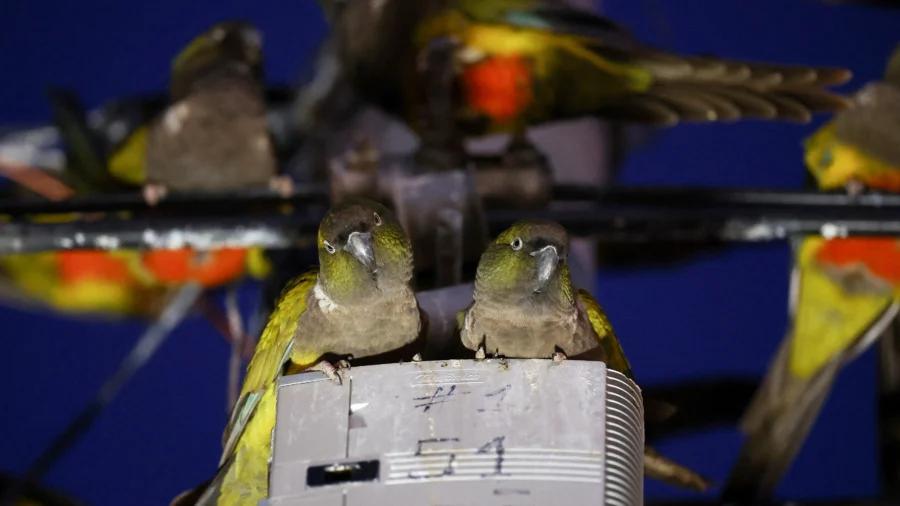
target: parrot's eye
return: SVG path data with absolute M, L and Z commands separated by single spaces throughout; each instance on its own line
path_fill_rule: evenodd
M 331 254 L 335 254 L 336 248 L 328 242 L 324 241 L 323 243 L 326 251 Z
M 523 246 L 523 242 L 521 238 L 517 237 L 510 243 L 512 250 L 516 251 L 520 250 Z
M 375 226 L 380 226 L 382 223 L 382 219 L 377 212 L 374 213 L 374 220 Z

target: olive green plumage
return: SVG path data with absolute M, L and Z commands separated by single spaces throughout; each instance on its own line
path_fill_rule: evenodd
M 604 361 L 611 368 L 633 379 L 631 367 L 607 316 L 595 299 L 585 290 L 576 290 L 572 285 L 567 264 L 569 241 L 565 228 L 554 222 L 525 221 L 516 223 L 498 236 L 482 255 L 477 271 L 472 304 L 459 315 L 460 332 L 463 345 L 470 349 L 511 358 L 570 358 Z M 646 475 L 677 486 L 703 491 L 710 485 L 706 480 L 692 471 L 662 456 L 646 445 L 644 465 Z M 645 401 L 647 409 L 652 404 Z M 648 411 L 645 418 L 653 415 Z
M 199 504 L 226 506 L 254 505 L 267 495 L 271 434 L 275 422 L 277 381 L 283 374 L 309 370 L 321 370 L 339 383 L 339 377 L 327 358 L 352 356 L 351 360 L 380 355 L 415 344 L 421 336 L 424 323 L 411 285 L 413 262 L 410 242 L 393 214 L 382 205 L 367 200 L 350 200 L 333 207 L 320 225 L 318 236 L 319 269 L 308 272 L 286 286 L 261 336 L 249 365 L 242 389 L 225 432 L 219 472 L 201 498 Z

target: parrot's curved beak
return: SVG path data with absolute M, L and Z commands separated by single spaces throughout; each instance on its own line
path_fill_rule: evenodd
M 372 272 L 375 268 L 375 258 L 371 234 L 354 231 L 348 237 L 344 250 L 350 254 Z
M 548 245 L 530 254 L 536 258 L 536 281 L 534 291 L 540 292 L 545 290 L 550 280 L 556 272 L 559 262 L 559 256 L 556 246 Z

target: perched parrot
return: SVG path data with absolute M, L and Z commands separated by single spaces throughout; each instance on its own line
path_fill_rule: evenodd
M 852 73 L 841 69 L 738 62 L 706 56 L 685 56 L 661 51 L 640 43 L 624 28 L 602 16 L 574 8 L 558 0 L 482 0 L 351 2 L 336 4 L 335 0 L 321 0 L 338 38 L 346 71 L 362 96 L 390 112 L 402 116 L 421 133 L 421 107 L 433 83 L 424 83 L 421 70 L 426 54 L 452 46 L 452 63 L 456 84 L 449 96 L 455 103 L 451 120 L 463 136 L 476 136 L 499 132 L 513 132 L 510 154 L 535 154 L 523 135 L 526 126 L 596 114 L 611 120 L 669 126 L 684 121 L 731 121 L 747 118 L 808 122 L 813 113 L 845 109 L 850 101 L 828 91 L 826 87 L 847 82 Z
M 553 358 L 556 362 L 568 358 L 603 361 L 611 368 L 634 380 L 632 370 L 619 341 L 603 309 L 586 290 L 573 288 L 567 264 L 569 242 L 567 232 L 559 224 L 551 222 L 518 222 L 497 237 L 484 253 L 478 265 L 472 302 L 458 317 L 461 339 L 465 347 L 476 351 L 476 358 L 484 358 L 486 353 L 511 358 Z M 703 477 L 659 455 L 650 446 L 645 446 L 645 474 L 674 485 L 700 491 L 706 490 L 710 484 Z
M 791 314 L 793 322 L 741 424 L 746 440 L 724 491 L 725 499 L 769 498 L 802 446 L 841 368 L 880 338 L 898 315 L 900 288 L 900 240 L 893 238 L 829 238 L 806 238 L 798 245 L 791 287 Z M 806 164 L 822 190 L 846 187 L 850 193 L 859 193 L 864 187 L 891 192 L 900 191 L 900 49 L 899 45 L 891 57 L 884 81 L 867 84 L 854 98 L 855 106 L 838 114 L 806 140 Z
M 341 380 L 330 358 L 351 356 L 354 360 L 417 346 L 424 322 L 411 285 L 413 262 L 411 245 L 395 216 L 382 205 L 366 200 L 348 200 L 331 209 L 320 225 L 318 236 L 319 267 L 295 279 L 285 288 L 263 332 L 247 370 L 240 397 L 224 434 L 224 448 L 217 476 L 208 485 L 198 504 L 239 505 L 254 506 L 267 495 L 271 434 L 275 422 L 276 382 L 284 371 L 321 370 L 339 384 Z M 190 496 L 189 492 L 177 498 L 175 503 Z
M 292 192 L 291 179 L 277 176 L 277 162 L 266 119 L 266 106 L 263 74 L 262 34 L 250 24 L 237 21 L 220 22 L 195 38 L 174 60 L 170 83 L 171 105 L 146 128 L 136 131 L 110 163 L 113 174 L 119 174 L 119 168 L 137 165 L 135 158 L 142 157 L 144 164 L 144 194 L 148 204 L 153 205 L 170 189 L 182 191 L 220 192 L 245 188 L 270 186 L 283 194 Z
M 7 298 L 22 299 L 22 295 L 61 312 L 113 317 L 126 316 L 153 316 L 162 308 L 167 289 L 193 280 L 207 287 L 216 287 L 241 278 L 247 273 L 256 278 L 266 277 L 270 267 L 260 248 L 241 249 L 225 248 L 218 250 L 198 253 L 190 249 L 145 251 L 126 250 L 112 251 L 60 251 L 31 254 L 19 254 L 0 257 L 0 287 Z M 43 195 L 54 200 L 72 195 L 85 195 L 133 190 L 143 181 L 143 162 L 138 158 L 127 164 L 119 157 L 118 165 L 111 163 L 99 142 L 85 123 L 84 112 L 76 95 L 52 88 L 47 93 L 54 111 L 55 122 L 68 149 L 66 165 L 57 182 L 66 190 L 65 196 Z M 35 218 L 42 221 L 72 219 L 76 216 L 43 216 Z

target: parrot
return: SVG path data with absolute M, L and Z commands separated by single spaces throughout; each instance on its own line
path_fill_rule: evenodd
M 448 88 L 449 99 L 457 105 L 446 120 L 465 138 L 503 132 L 513 134 L 506 152 L 511 161 L 530 159 L 537 153 L 524 134 L 527 126 L 594 115 L 615 121 L 668 127 L 684 121 L 729 122 L 744 118 L 810 122 L 812 113 L 842 110 L 849 106 L 849 100 L 827 90 L 851 79 L 849 70 L 733 61 L 709 56 L 687 56 L 661 51 L 639 42 L 628 30 L 605 17 L 575 8 L 557 0 L 451 0 L 444 2 L 416 2 L 400 0 L 381 2 L 341 2 L 320 0 L 340 42 L 340 52 L 348 76 L 363 97 L 392 114 L 403 117 L 422 137 L 423 124 L 421 107 L 434 84 L 423 82 L 422 64 L 430 52 L 453 48 L 450 61 L 456 84 Z
M 182 191 L 220 192 L 245 188 L 269 186 L 286 197 L 293 191 L 292 179 L 277 175 L 277 160 L 266 120 L 266 107 L 263 76 L 262 34 L 249 23 L 238 21 L 219 22 L 196 37 L 173 60 L 169 89 L 171 104 L 148 127 L 137 130 L 111 161 L 111 171 L 116 175 L 120 168 L 135 165 L 138 157 L 144 158 L 143 193 L 148 205 L 155 205 L 170 189 Z
M 634 381 L 632 368 L 605 312 L 587 290 L 573 288 L 567 262 L 569 243 L 567 231 L 558 223 L 547 221 L 520 221 L 501 233 L 485 251 L 478 264 L 472 303 L 458 314 L 460 338 L 465 347 L 476 352 L 476 360 L 484 359 L 488 354 L 510 358 L 552 358 L 556 363 L 569 358 L 604 362 L 610 367 Z M 645 446 L 645 474 L 670 484 L 704 492 L 710 485 L 707 480 L 694 472 L 663 457 L 649 446 Z
M 895 320 L 900 309 L 900 241 L 895 238 L 854 237 L 838 238 L 808 237 L 795 246 L 795 263 L 791 279 L 790 312 L 792 323 L 740 425 L 746 438 L 723 492 L 724 499 L 764 499 L 770 497 L 802 446 L 830 391 L 840 369 L 879 339 Z M 845 189 L 849 194 L 858 194 L 867 188 L 891 192 L 900 190 L 900 50 L 899 44 L 890 57 L 884 79 L 866 84 L 854 97 L 854 107 L 839 113 L 805 140 L 805 164 L 821 190 Z
M 271 432 L 275 421 L 276 383 L 283 373 L 291 374 L 302 371 L 320 370 L 337 383 L 341 382 L 340 369 L 350 366 L 344 359 L 331 363 L 329 357 L 351 357 L 355 360 L 418 347 L 427 326 L 426 316 L 420 311 L 411 283 L 413 272 L 413 256 L 410 242 L 393 213 L 377 202 L 350 198 L 333 207 L 321 222 L 317 238 L 319 267 L 297 277 L 285 287 L 260 338 L 247 370 L 240 396 L 225 431 L 219 471 L 200 497 L 198 504 L 216 504 L 221 506 L 254 505 L 267 495 Z M 193 496 L 195 491 L 187 491 L 173 503 Z
M 145 251 L 127 250 L 106 251 L 94 250 L 62 250 L 50 252 L 8 255 L 0 257 L 3 287 L 18 291 L 63 312 L 112 316 L 151 316 L 156 314 L 166 289 L 190 281 L 196 281 L 207 287 L 216 287 L 240 278 L 246 273 L 258 279 L 268 275 L 270 268 L 261 248 L 240 249 L 224 248 L 200 254 L 190 249 Z M 99 141 L 85 123 L 84 111 L 77 97 L 73 93 L 49 87 L 48 94 L 54 113 L 55 123 L 68 149 L 66 164 L 60 175 L 51 177 L 66 190 L 62 195 L 42 194 L 46 199 L 57 200 L 77 195 L 119 192 L 137 188 L 143 180 L 143 164 L 141 160 L 128 163 L 113 164 L 103 151 Z M 34 217 L 39 221 L 75 219 L 75 215 Z

